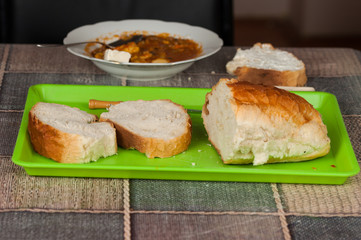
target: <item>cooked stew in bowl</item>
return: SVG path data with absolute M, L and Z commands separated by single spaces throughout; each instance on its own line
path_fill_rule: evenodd
M 115 48 L 116 50 L 121 51 L 129 52 L 131 55 L 130 62 L 137 63 L 167 63 L 181 61 L 191 59 L 199 56 L 202 52 L 202 48 L 199 44 L 192 40 L 173 37 L 166 33 L 155 35 L 144 35 L 142 39 L 138 42 L 130 42 L 124 45 Z M 91 56 L 100 59 L 104 59 L 104 53 L 106 49 L 103 45 L 102 47 L 97 48 L 90 52 Z M 122 38 L 126 39 L 132 36 L 122 37 Z

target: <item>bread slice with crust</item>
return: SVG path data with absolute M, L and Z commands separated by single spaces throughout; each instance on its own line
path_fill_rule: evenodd
M 107 121 L 113 123 L 116 128 L 118 145 L 126 149 L 135 149 L 145 154 L 149 158 L 161 157 L 160 158 L 170 157 L 185 151 L 188 147 L 191 141 L 191 120 L 187 112 L 184 107 L 169 100 L 156 100 L 148 101 L 139 100 L 135 101 L 126 101 L 109 107 L 108 112 L 105 112 L 100 115 L 100 121 Z
M 279 86 L 304 86 L 307 81 L 306 71 L 304 63 L 292 54 L 286 51 L 274 48 L 271 44 L 266 44 L 256 43 L 252 48 L 243 50 L 239 47 L 233 59 L 226 64 L 226 69 L 228 73 L 237 76 L 238 80 L 250 82 L 256 84 Z
M 220 155 L 225 164 L 248 164 L 261 165 L 266 163 L 283 162 L 292 162 L 309 160 L 326 155 L 330 149 L 330 140 L 327 134 L 327 129 L 321 118 L 320 113 L 309 103 L 303 98 L 297 95 L 275 87 L 251 84 L 247 82 L 240 82 L 235 79 L 221 79 L 206 96 L 206 101 L 203 107 L 202 116 L 209 139 Z
M 33 106 L 29 114 L 29 119 L 28 130 L 31 142 L 35 151 L 44 156 L 61 163 L 86 163 L 97 160 L 101 157 L 105 157 L 113 155 L 117 153 L 117 147 L 115 129 L 111 123 L 102 123 L 96 122 L 97 116 L 75 108 L 60 104 L 39 102 Z

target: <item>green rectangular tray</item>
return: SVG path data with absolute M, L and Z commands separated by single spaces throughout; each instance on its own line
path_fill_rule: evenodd
M 34 104 L 41 101 L 63 104 L 76 107 L 99 116 L 106 109 L 88 110 L 88 100 L 91 99 L 120 101 L 141 99 L 145 100 L 160 99 L 169 99 L 188 108 L 200 110 L 205 100 L 205 95 L 211 89 L 189 88 L 145 87 L 113 86 L 98 86 L 39 84 L 30 87 L 18 136 L 12 159 L 15 164 L 22 166 L 29 175 L 41 176 L 119 178 L 160 179 L 183 180 L 222 181 L 294 183 L 323 184 L 342 184 L 349 177 L 357 174 L 360 169 L 347 133 L 339 107 L 335 96 L 331 94 L 322 92 L 294 92 L 306 99 L 320 112 L 327 127 L 329 136 L 331 140 L 331 150 L 329 154 L 321 158 L 309 161 L 294 163 L 278 163 L 259 166 L 247 165 L 224 165 L 219 156 L 208 140 L 200 113 L 191 113 L 193 128 L 191 145 L 187 151 L 169 158 L 147 159 L 145 155 L 135 150 L 127 150 L 119 148 L 117 155 L 99 159 L 98 161 L 86 164 L 64 164 L 55 162 L 36 153 L 32 148 L 27 131 L 29 111 Z

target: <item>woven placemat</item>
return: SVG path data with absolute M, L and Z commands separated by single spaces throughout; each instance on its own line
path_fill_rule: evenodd
M 314 185 L 292 184 L 282 184 L 281 189 L 283 201 L 286 211 L 290 214 L 323 215 L 328 215 L 343 216 L 347 215 L 354 216 L 361 216 L 361 176 L 359 173 L 358 175 L 351 177 L 342 185 Z M 360 164 L 361 161 L 361 116 L 344 116 L 344 121 L 357 159 Z
M 6 71 L 15 72 L 32 73 L 30 72 L 40 73 L 44 72 L 49 73 L 81 73 L 104 74 L 104 72 L 95 67 L 91 62 L 73 55 L 64 49 L 61 50 L 52 48 L 44 49 L 39 49 L 34 46 L 18 44 L 12 45 L 11 49 L 5 48 L 5 52 L 9 51 L 9 57 L 7 62 Z M 336 77 L 361 75 L 361 64 L 353 49 L 345 48 L 333 48 L 329 51 L 325 48 L 284 48 L 284 50 L 291 52 L 305 63 L 306 67 L 306 72 L 308 77 Z M 209 73 L 213 72 L 217 74 L 222 74 L 226 73 L 225 64 L 233 58 L 236 50 L 234 47 L 224 47 L 222 51 L 211 57 L 206 62 L 202 61 L 198 62 L 191 68 L 185 71 L 187 74 L 192 73 L 200 74 L 199 70 L 204 70 L 209 69 Z M 33 60 L 38 58 L 38 62 Z
M 284 50 L 287 50 L 291 52 L 300 59 L 304 62 L 306 69 L 306 73 L 308 77 L 333 77 L 354 76 L 361 75 L 361 64 L 358 58 L 353 49 L 345 48 L 334 48 L 330 49 L 324 48 L 288 48 Z
M 62 210 L 107 211 L 123 211 L 123 179 L 84 178 L 71 178 L 49 177 L 36 177 L 27 175 L 23 168 L 12 163 L 11 158 L 0 158 L 0 209 L 34 209 L 41 208 L 45 209 Z

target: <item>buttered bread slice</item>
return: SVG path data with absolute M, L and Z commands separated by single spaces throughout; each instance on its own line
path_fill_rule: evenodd
M 275 48 L 271 44 L 265 43 L 256 43 L 252 48 L 246 49 L 238 49 L 233 59 L 226 64 L 226 69 L 228 73 L 237 76 L 238 81 L 245 81 L 258 84 L 277 86 L 303 86 L 306 84 L 307 80 L 305 65 L 301 60 L 289 52 Z

